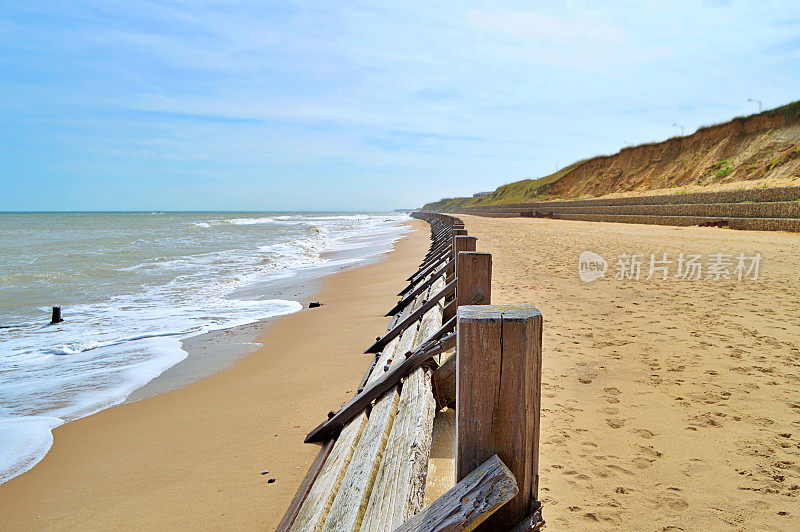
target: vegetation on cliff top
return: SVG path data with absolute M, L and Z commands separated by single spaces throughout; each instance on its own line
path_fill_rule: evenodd
M 424 205 L 423 210 L 443 210 L 484 205 L 515 203 L 529 201 L 540 198 L 543 191 L 546 187 L 581 165 L 584 161 L 578 161 L 552 174 L 536 179 L 527 179 L 500 186 L 491 195 L 479 197 L 447 198 Z
M 574 163 L 552 174 L 536 179 L 526 179 L 501 186 L 488 196 L 476 197 L 447 198 L 425 205 L 422 209 L 443 211 L 474 206 L 503 204 L 550 199 L 557 197 L 571 198 L 586 194 L 595 196 L 634 190 L 673 187 L 689 183 L 704 185 L 728 181 L 743 181 L 759 179 L 778 168 L 796 160 L 800 139 L 783 138 L 781 142 L 763 138 L 748 144 L 747 139 L 726 137 L 711 142 L 707 140 L 696 144 L 689 142 L 679 154 L 659 154 L 657 147 L 666 143 L 647 144 L 626 149 L 614 156 L 601 156 Z M 789 125 L 800 122 L 800 100 L 783 106 L 746 117 L 738 117 L 725 124 L 703 127 L 692 135 L 670 139 L 665 142 L 689 140 L 699 134 L 706 135 L 710 131 L 727 124 L 783 117 L 782 124 Z M 780 173 L 790 175 L 799 172 L 793 165 Z M 624 151 L 626 161 L 621 161 L 619 157 Z M 635 156 L 638 149 L 642 152 L 640 156 Z

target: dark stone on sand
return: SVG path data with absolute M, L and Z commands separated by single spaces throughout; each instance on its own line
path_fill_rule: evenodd
M 277 480 L 274 478 L 270 478 L 269 480 L 268 478 L 268 483 L 273 483 Z
M 261 475 L 265 475 L 269 473 L 269 470 L 264 470 L 266 471 L 262 471 L 261 474 Z
M 321 305 L 319 302 L 313 301 L 311 302 L 310 302 L 308 306 L 309 308 L 313 308 L 320 307 Z

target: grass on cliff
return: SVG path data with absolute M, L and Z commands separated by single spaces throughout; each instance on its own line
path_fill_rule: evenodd
M 491 195 L 480 197 L 447 198 L 424 205 L 423 210 L 448 210 L 456 208 L 513 203 L 520 203 L 536 199 L 544 187 L 556 181 L 586 161 L 578 161 L 550 175 L 535 179 L 527 179 L 500 186 Z
M 447 198 L 424 205 L 423 210 L 449 211 L 458 208 L 500 204 L 521 203 L 538 200 L 553 199 L 546 197 L 548 185 L 557 181 L 584 163 L 593 159 L 587 159 L 572 164 L 550 175 L 536 179 L 527 179 L 500 186 L 489 196 L 477 197 Z M 783 106 L 758 113 L 773 116 L 782 114 L 787 124 L 800 122 L 800 99 Z M 722 160 L 711 166 L 698 180 L 701 185 L 704 180 L 721 181 L 734 171 L 728 160 Z M 797 157 L 799 152 L 795 150 L 782 154 L 768 164 L 768 171 Z M 630 147 L 634 148 L 642 146 L 655 146 L 663 143 L 656 142 Z M 754 114 L 749 116 L 737 117 L 731 121 L 743 120 L 758 115 Z M 602 175 L 596 175 L 590 179 L 599 180 Z M 608 190 L 604 193 L 618 192 L 618 190 Z M 703 126 L 700 130 L 716 126 Z M 675 137 L 669 140 L 680 139 L 684 137 Z M 693 156 L 700 157 L 699 153 Z

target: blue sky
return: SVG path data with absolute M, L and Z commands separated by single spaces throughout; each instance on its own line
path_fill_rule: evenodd
M 418 206 L 430 200 L 488 190 L 513 180 L 544 175 L 576 160 L 681 133 L 672 123 L 684 124 L 687 131 L 758 110 L 747 98 L 759 98 L 767 109 L 800 98 L 800 5 L 795 1 L 679 1 L 415 2 L 119 1 L 54 1 L 46 2 L 3 2 L 0 7 L 0 210 L 318 210 L 379 210 Z

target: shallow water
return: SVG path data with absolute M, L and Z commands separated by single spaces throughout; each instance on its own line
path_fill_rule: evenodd
M 271 286 L 303 273 L 305 277 L 330 270 L 330 266 L 354 264 L 388 250 L 405 229 L 398 224 L 408 219 L 404 214 L 246 213 L 0 213 L 0 483 L 23 472 L 38 462 L 52 445 L 51 428 L 122 402 L 128 395 L 186 357 L 181 341 L 191 336 L 250 323 L 301 309 L 300 302 L 288 299 L 276 299 Z M 51 306 L 63 306 L 64 324 L 48 325 Z

